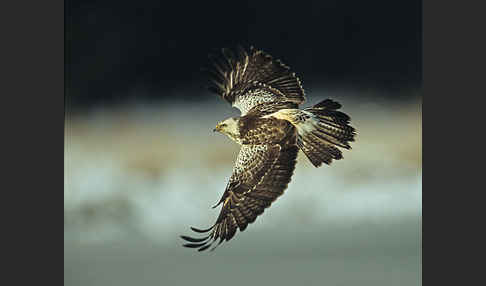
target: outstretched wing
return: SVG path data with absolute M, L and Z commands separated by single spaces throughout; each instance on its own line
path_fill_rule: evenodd
M 283 194 L 289 183 L 295 167 L 298 148 L 295 144 L 295 135 L 284 144 L 264 145 L 243 145 L 238 156 L 233 172 L 220 203 L 223 203 L 221 211 L 214 225 L 208 229 L 202 230 L 191 227 L 193 231 L 200 233 L 210 233 L 206 237 L 196 238 L 181 236 L 184 240 L 191 242 L 184 247 L 196 248 L 200 251 L 207 250 L 219 237 L 219 242 L 214 249 L 225 240 L 229 241 L 235 234 L 238 228 L 242 231 L 269 207 L 273 201 Z
M 267 104 L 278 103 L 285 108 L 297 108 L 299 104 L 305 101 L 305 94 L 300 81 L 294 73 L 290 72 L 290 68 L 282 63 L 280 60 L 273 60 L 271 56 L 261 51 L 250 47 L 249 51 L 239 46 L 234 52 L 228 49 L 222 49 L 222 54 L 215 56 L 211 54 L 212 65 L 208 70 L 211 76 L 212 85 L 208 88 L 219 95 L 233 106 L 238 108 L 243 115 L 256 106 L 263 103 Z

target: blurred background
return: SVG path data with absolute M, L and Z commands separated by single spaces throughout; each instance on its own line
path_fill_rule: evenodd
M 234 285 L 264 284 L 293 285 L 421 285 L 421 235 L 422 147 L 421 143 L 422 61 L 422 1 L 388 1 L 182 1 L 172 2 L 140 0 L 136 1 L 65 1 L 65 80 L 66 94 L 64 188 L 64 285 L 216 285 L 226 283 Z M 210 209 L 223 193 L 239 148 L 235 143 L 212 130 L 218 121 L 240 113 L 227 103 L 204 89 L 206 77 L 198 71 L 207 61 L 207 54 L 223 47 L 231 47 L 239 43 L 253 45 L 288 64 L 302 81 L 307 97 L 306 108 L 328 97 L 340 102 L 359 133 L 351 151 L 343 151 L 344 159 L 315 169 L 300 152 L 296 170 L 288 189 L 255 223 L 213 252 L 203 253 L 181 247 L 180 234 L 190 234 L 189 226 L 208 227 L 216 220 L 220 209 Z

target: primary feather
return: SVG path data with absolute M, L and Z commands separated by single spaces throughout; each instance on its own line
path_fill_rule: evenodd
M 224 48 L 219 56 L 211 55 L 212 63 L 210 67 L 206 69 L 211 75 L 211 85 L 210 90 L 218 94 L 224 99 L 241 111 L 242 115 L 244 115 L 255 106 L 264 103 L 271 103 L 281 101 L 294 104 L 292 106 L 296 107 L 305 101 L 305 94 L 299 79 L 294 73 L 290 72 L 290 68 L 282 63 L 280 60 L 273 60 L 271 56 L 262 51 L 251 47 L 247 50 L 240 46 L 233 52 Z
M 224 241 L 232 239 L 238 230 L 243 231 L 279 197 L 283 194 L 289 183 L 295 168 L 297 155 L 300 148 L 315 167 L 319 167 L 323 163 L 329 164 L 334 160 L 342 159 L 342 155 L 338 147 L 350 149 L 349 142 L 354 141 L 355 131 L 349 124 L 349 116 L 337 110 L 342 106 L 337 102 L 327 99 L 307 109 L 301 110 L 297 107 L 306 100 L 300 80 L 290 71 L 289 67 L 265 53 L 252 47 L 248 51 L 240 47 L 234 52 L 224 48 L 219 57 L 212 56 L 212 67 L 208 70 L 211 74 L 212 90 L 241 111 L 241 117 L 229 118 L 219 123 L 214 130 L 224 134 L 241 146 L 233 171 L 222 197 L 214 207 L 222 205 L 220 213 L 215 223 L 207 229 L 190 228 L 197 233 L 208 233 L 204 238 L 180 237 L 188 242 L 183 246 L 203 251 L 210 248 L 213 250 Z

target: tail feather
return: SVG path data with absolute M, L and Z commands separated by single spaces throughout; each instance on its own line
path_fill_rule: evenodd
M 322 101 L 313 106 L 313 108 L 325 108 L 331 110 L 336 110 L 341 108 L 342 107 L 341 104 L 330 99 L 326 99 Z
M 297 144 L 300 149 L 301 149 L 314 166 L 319 167 L 324 162 L 328 163 L 329 165 L 332 160 L 332 159 L 329 155 L 324 152 L 320 152 L 315 146 L 313 143 L 311 143 L 309 139 L 305 140 L 304 141 L 301 137 L 300 140 L 297 140 Z
M 351 149 L 349 142 L 353 141 L 356 134 L 355 129 L 349 125 L 350 117 L 346 114 L 337 110 L 342 106 L 338 103 L 329 99 L 327 99 L 309 108 L 302 110 L 307 116 L 306 120 L 297 124 L 297 128 L 299 135 L 297 143 L 300 148 L 306 155 L 315 167 L 320 167 L 322 163 L 331 164 L 332 160 L 338 160 L 343 158 L 342 153 L 337 147 Z

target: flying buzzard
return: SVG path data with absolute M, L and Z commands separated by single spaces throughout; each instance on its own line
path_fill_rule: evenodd
M 232 105 L 241 111 L 241 116 L 227 119 L 217 124 L 214 130 L 223 133 L 241 146 L 233 171 L 222 197 L 214 208 L 222 203 L 222 209 L 215 223 L 209 228 L 203 230 L 191 227 L 194 232 L 209 234 L 199 239 L 181 235 L 184 240 L 191 242 L 183 245 L 201 251 L 208 249 L 219 237 L 219 242 L 211 249 L 213 250 L 225 240 L 229 241 L 235 234 L 238 228 L 242 231 L 269 207 L 286 189 L 293 173 L 299 149 L 303 151 L 312 164 L 316 167 L 344 158 L 338 147 L 350 149 L 349 142 L 354 141 L 355 129 L 348 125 L 351 117 L 337 110 L 342 106 L 333 100 L 327 99 L 311 107 L 302 110 L 297 107 L 306 100 L 300 80 L 290 71 L 289 67 L 260 50 L 239 47 L 234 51 L 223 49 L 219 56 L 211 56 L 212 63 L 208 71 L 212 78 L 210 90 L 218 94 Z

